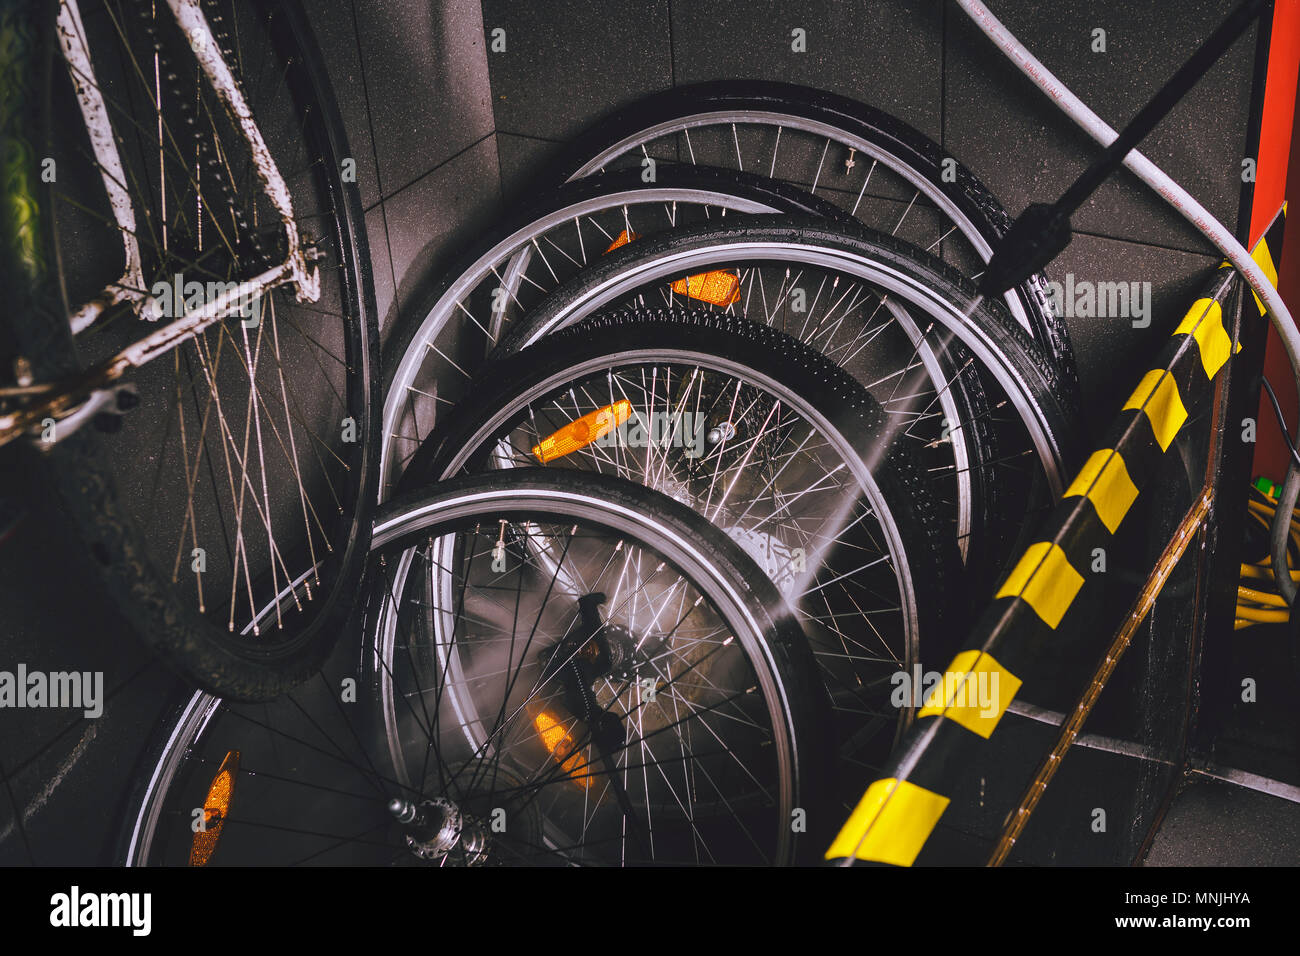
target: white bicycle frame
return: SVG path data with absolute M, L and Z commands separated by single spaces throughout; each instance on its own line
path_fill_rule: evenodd
M 320 274 L 312 255 L 303 248 L 293 211 L 290 193 L 235 79 L 221 53 L 197 0 L 166 0 L 208 82 L 235 123 L 253 161 L 259 182 L 285 230 L 286 254 L 284 261 L 254 276 L 232 284 L 198 308 L 166 324 L 68 382 L 35 384 L 21 382 L 17 391 L 37 398 L 34 403 L 0 415 L 0 446 L 23 435 L 46 450 L 55 442 L 34 437 L 50 422 L 61 421 L 60 438 L 69 435 L 100 408 L 112 405 L 123 386 L 115 383 L 132 368 L 138 368 L 184 343 L 274 288 L 292 284 L 298 302 L 316 302 L 320 295 Z M 67 318 L 74 336 L 92 326 L 106 310 L 119 303 L 132 303 L 142 319 L 159 319 L 156 302 L 145 287 L 134 208 L 125 187 L 126 177 L 107 109 L 94 69 L 77 0 L 60 0 L 56 24 L 58 37 L 115 222 L 123 242 L 124 268 L 122 276 Z M 155 107 L 161 99 L 155 74 Z
M 220 52 L 206 18 L 196 0 L 166 0 L 177 23 L 187 38 L 207 81 L 230 114 L 250 152 L 261 187 L 285 229 L 288 250 L 284 262 L 256 276 L 240 281 L 236 287 L 141 339 L 111 360 L 111 366 L 119 373 L 152 360 L 230 314 L 238 303 L 248 302 L 276 286 L 293 284 L 299 301 L 316 301 L 321 293 L 319 271 L 305 256 L 294 215 L 288 187 L 271 155 L 240 88 Z M 151 318 L 151 300 L 143 278 L 134 207 L 124 185 L 126 178 L 106 106 L 95 74 L 77 0 L 60 0 L 57 27 L 59 40 L 118 230 L 123 240 L 125 265 L 123 275 L 68 318 L 74 335 L 93 325 L 108 307 L 124 302 L 138 304 L 145 318 Z

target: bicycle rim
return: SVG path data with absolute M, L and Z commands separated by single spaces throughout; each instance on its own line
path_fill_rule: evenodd
M 682 517 L 669 506 L 668 513 L 610 484 L 600 487 L 597 494 L 569 480 L 561 487 L 547 476 L 522 489 L 516 475 L 510 483 L 482 481 L 422 499 L 406 498 L 377 522 L 376 550 L 394 556 L 420 551 L 421 541 L 459 539 L 462 554 L 466 543 L 477 536 L 473 526 L 485 523 L 491 528 L 482 542 L 488 549 L 478 556 L 489 557 L 501 517 L 535 529 L 549 520 L 569 528 L 578 523 L 623 541 L 628 549 L 647 536 L 658 539 L 657 554 L 669 554 L 689 570 L 684 580 L 700 584 L 707 606 L 721 609 L 736 638 L 720 650 L 735 659 L 744 645 L 744 659 L 756 661 L 754 678 L 764 702 L 759 711 L 773 718 L 768 748 L 771 768 L 779 767 L 783 781 L 772 789 L 772 804 L 757 815 L 766 821 L 762 830 L 741 836 L 734 823 L 725 824 L 742 860 L 754 858 L 754 836 L 775 861 L 788 860 L 793 851 L 788 812 L 797 800 L 799 774 L 813 774 L 818 758 L 795 743 L 807 737 L 810 712 L 804 702 L 809 688 L 788 679 L 793 672 L 782 660 L 799 646 L 789 626 L 775 622 L 736 576 L 735 568 L 723 571 L 708 546 L 701 547 L 700 526 L 683 531 L 674 523 Z M 556 800 L 536 813 L 512 794 L 527 786 L 526 777 L 508 757 L 498 756 L 493 770 L 478 769 L 478 783 L 457 792 L 458 805 L 465 808 L 465 831 L 492 833 L 485 852 L 420 858 L 406 838 L 411 831 L 394 822 L 380 805 L 393 794 L 415 803 L 433 795 L 404 784 L 390 774 L 381 749 L 392 741 L 379 741 L 364 760 L 352 758 L 350 776 L 342 770 L 344 761 L 332 760 L 340 778 L 330 780 L 335 800 L 348 809 L 354 827 L 339 840 L 312 827 L 316 814 L 297 818 L 292 827 L 279 827 L 276 818 L 262 820 L 260 852 L 269 851 L 271 842 L 288 857 L 298 852 L 300 862 L 389 862 L 436 865 L 479 864 L 609 862 L 608 845 L 623 839 L 597 842 L 595 821 L 588 823 L 589 840 L 582 850 L 558 842 L 564 835 Z M 147 774 L 126 830 L 125 853 L 128 864 L 184 861 L 186 852 L 193 852 L 194 835 L 175 810 L 179 807 L 204 806 L 203 789 L 239 740 L 266 730 L 292 751 L 295 737 L 282 728 L 291 726 L 277 719 L 250 720 L 233 713 L 232 707 L 199 693 L 163 727 L 157 750 L 147 759 Z M 607 773 L 597 761 L 574 762 L 573 753 L 545 745 L 543 738 L 556 742 L 556 726 L 562 726 L 580 743 L 582 734 L 558 718 L 563 703 L 555 704 L 557 721 L 540 730 L 535 722 L 523 740 L 546 779 L 544 789 L 570 801 L 581 798 L 597 804 L 591 792 Z M 260 769 L 249 761 L 263 759 L 251 750 L 243 751 L 230 809 L 215 862 L 239 863 L 240 851 L 251 849 L 234 828 L 240 825 L 257 829 L 246 817 L 255 810 L 269 812 L 271 800 L 265 797 L 254 807 L 247 796 L 237 814 L 240 789 L 249 790 Z M 694 841 L 696 851 L 704 845 L 706 832 L 715 836 L 708 853 L 677 862 L 726 862 L 719 829 L 709 830 L 705 801 L 700 800 L 691 827 L 696 835 L 683 844 L 680 824 L 675 838 L 665 809 L 656 833 L 659 856 Z M 409 639 L 401 654 L 388 650 L 388 663 L 379 662 L 383 647 L 370 648 L 366 655 L 369 686 L 382 695 L 375 678 L 415 660 Z M 653 766 L 680 775 L 684 762 L 703 775 L 720 754 L 707 755 L 702 747 L 675 762 L 666 758 Z M 490 831 L 490 814 L 478 817 L 483 798 L 494 800 L 511 821 L 503 831 Z M 651 789 L 640 788 L 630 773 L 627 792 L 653 811 L 661 811 Z M 376 610 L 381 616 L 404 602 L 383 599 L 392 582 L 375 580 Z M 426 746 L 424 730 L 417 729 L 405 744 L 415 764 Z M 522 859 L 527 835 L 541 836 L 542 860 Z M 743 802 L 733 802 L 731 818 L 755 819 L 755 810 Z M 333 738 L 350 756 L 366 737 L 364 730 L 352 739 Z M 330 730 L 322 715 L 336 705 L 321 702 L 319 712 L 304 698 L 309 714 Z M 493 795 L 472 792 L 486 779 L 502 783 Z M 676 691 L 671 677 L 658 688 L 660 700 L 671 698 Z M 300 780 L 292 773 L 281 785 L 302 787 L 312 782 L 305 773 Z M 433 696 L 426 701 L 405 699 L 411 713 L 423 712 Z M 370 793 L 348 785 L 366 779 L 379 786 Z M 510 827 L 517 827 L 513 853 L 506 848 Z M 604 790 L 603 809 L 619 805 Z M 465 657 L 472 658 L 476 648 L 468 637 Z M 464 731 L 463 723 L 450 729 L 451 737 Z M 512 556 L 517 556 L 519 539 L 512 538 Z M 738 744 L 743 754 L 754 751 L 751 746 Z M 442 698 L 451 697 L 443 678 Z M 685 687 L 685 679 L 678 675 L 676 687 Z M 400 691 L 412 689 L 399 678 Z M 336 691 L 323 682 L 325 695 Z M 606 618 L 612 631 L 616 615 Z M 791 702 L 793 717 L 781 701 Z M 276 768 L 265 767 L 263 780 Z M 452 759 L 447 752 L 435 760 Z M 699 662 L 690 672 L 701 672 Z M 299 755 L 311 748 L 297 747 Z M 628 603 L 612 599 L 610 605 Z
M 337 158 L 347 152 L 325 76 L 301 11 L 293 1 L 261 6 L 204 0 L 202 8 L 291 192 L 297 226 L 320 255 L 321 295 L 315 302 L 301 302 L 285 287 L 268 292 L 250 304 L 252 319 L 236 312 L 131 375 L 143 400 L 113 440 L 56 450 L 51 460 L 74 487 L 79 473 L 116 498 L 111 521 L 92 515 L 87 533 L 106 554 L 130 554 L 107 571 L 113 591 L 149 589 L 148 602 L 127 597 L 143 636 L 203 684 L 238 696 L 268 696 L 308 674 L 330 622 L 343 615 L 365 554 L 366 504 L 374 494 L 378 381 L 371 368 L 377 352 L 373 297 L 356 189 L 343 186 Z M 167 7 L 104 5 L 86 15 L 85 36 L 139 217 L 138 238 L 153 309 L 165 285 L 173 309 L 191 309 L 217 283 L 234 283 L 282 253 L 284 237 L 254 184 L 253 162 L 230 144 L 234 133 L 175 37 Z M 54 202 L 65 299 L 83 303 L 113 271 L 122 241 L 88 249 L 90 238 L 115 228 L 85 195 L 98 181 L 99 159 L 71 145 L 67 166 L 87 165 L 95 173 L 81 184 L 61 175 Z M 108 307 L 75 341 L 83 363 L 114 352 L 151 328 L 137 318 L 141 305 L 128 300 Z M 113 466 L 100 472 L 100 454 Z
M 653 295 L 655 304 L 681 303 L 709 307 L 690 296 L 675 297 L 674 282 L 681 286 L 689 276 L 740 270 L 740 264 L 775 263 L 778 276 L 786 266 L 807 266 L 854 279 L 905 305 L 918 326 L 931 322 L 958 339 L 1005 395 L 1022 424 L 1054 496 L 1060 496 L 1071 456 L 1070 435 L 1062 426 L 1072 395 L 1056 396 L 1043 376 L 1050 373 L 1030 342 L 1017 342 L 1017 334 L 952 273 L 942 282 L 909 267 L 907 247 L 872 233 L 838 233 L 801 218 L 765 224 L 756 219 L 747 224 L 735 221 L 722 229 L 694 228 L 679 231 L 653 248 L 626 249 L 582 275 L 530 314 L 527 326 L 518 326 L 506 345 L 521 348 L 550 332 L 630 300 L 645 305 L 645 298 Z M 723 307 L 726 311 L 744 312 L 738 300 Z
M 869 227 L 898 236 L 912 211 L 940 216 L 938 235 L 921 231 L 901 236 L 931 251 L 943 242 L 945 251 L 966 274 L 976 276 L 991 256 L 991 248 L 1010 226 L 1011 218 L 982 183 L 917 130 L 869 106 L 823 91 L 785 83 L 716 81 L 673 90 L 647 98 L 600 123 L 569 148 L 556 165 L 559 178 L 574 179 L 655 157 L 677 163 L 703 163 L 759 171 L 771 177 L 797 183 L 832 199 Z M 1040 273 L 1005 295 L 1005 303 L 1015 320 L 1041 344 L 1067 377 L 1078 378 L 1067 332 L 1048 302 L 1045 279 Z
M 513 217 L 455 265 L 415 312 L 415 321 L 402 325 L 386 348 L 387 383 L 383 416 L 380 500 L 390 495 L 407 460 L 436 426 L 440 412 L 450 408 L 485 357 L 517 318 L 544 295 L 626 237 L 649 235 L 684 223 L 724 217 L 729 213 L 803 212 L 834 218 L 843 216 L 835 207 L 785 185 L 727 171 L 699 168 L 666 172 L 647 183 L 637 174 L 618 174 L 561 187 Z

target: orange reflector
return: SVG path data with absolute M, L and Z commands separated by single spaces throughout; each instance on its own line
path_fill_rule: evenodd
M 671 287 L 674 292 L 716 305 L 724 307 L 735 303 L 740 297 L 740 277 L 736 274 L 724 271 L 712 271 L 672 282 Z
M 639 234 L 633 232 L 630 234 L 625 228 L 618 236 L 609 247 L 605 251 L 605 255 L 629 243 L 640 238 Z
M 631 414 L 631 403 L 627 400 L 621 400 L 587 414 L 561 428 L 532 448 L 532 453 L 542 464 L 570 454 L 598 440 L 625 422 Z
M 535 727 L 543 743 L 554 758 L 571 777 L 585 788 L 590 788 L 591 781 L 585 764 L 576 750 L 572 737 L 557 720 L 546 711 L 542 711 L 534 719 Z
M 230 806 L 240 755 L 238 751 L 229 751 L 211 783 L 204 803 L 202 828 L 194 833 L 189 863 L 193 867 L 206 866 L 216 849 Z

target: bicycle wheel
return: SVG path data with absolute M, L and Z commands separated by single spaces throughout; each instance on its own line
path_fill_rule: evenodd
M 556 163 L 554 179 L 567 180 L 642 162 L 648 156 L 679 163 L 699 163 L 764 172 L 767 176 L 803 185 L 844 206 L 869 227 L 903 237 L 932 252 L 940 243 L 963 273 L 975 279 L 1013 221 L 990 191 L 969 171 L 935 143 L 902 121 L 860 102 L 823 91 L 786 83 L 748 80 L 711 82 L 672 89 L 649 97 L 611 115 L 571 144 Z M 1077 389 L 1077 370 L 1066 327 L 1051 307 L 1045 276 L 1038 274 L 1004 297 L 1012 316 L 1037 342 L 1071 389 Z M 934 241 L 927 230 L 906 231 L 910 220 L 936 220 L 940 237 Z
M 491 361 L 462 404 L 413 459 L 403 483 L 411 488 L 460 474 L 537 465 L 617 475 L 644 484 L 696 509 L 743 547 L 792 603 L 831 696 L 846 775 L 855 782 L 878 767 L 909 723 L 913 709 L 894 700 L 895 675 L 947 655 L 947 635 L 960 633 L 966 619 L 953 538 L 942 522 L 929 483 L 905 442 L 894 442 L 889 418 L 859 383 L 817 352 L 772 328 L 727 315 L 666 310 L 603 315 L 549 335 L 526 350 Z
M 453 406 L 489 351 L 529 307 L 589 262 L 632 237 L 642 238 L 686 223 L 723 220 L 730 213 L 805 213 L 840 222 L 853 221 L 835 206 L 783 183 L 748 174 L 695 166 L 660 171 L 649 184 L 635 171 L 570 182 L 518 213 L 464 257 L 428 295 L 412 321 L 397 329 L 385 349 L 387 389 L 384 406 L 381 497 L 390 493 L 407 462 L 436 426 L 440 411 Z M 945 421 L 949 428 L 943 451 L 955 475 L 954 502 L 960 551 L 966 556 L 971 538 L 998 524 L 997 488 L 971 489 L 972 463 L 998 458 L 978 371 L 956 345 L 936 351 L 905 311 L 887 303 L 899 327 L 908 337 L 907 349 L 936 382 L 946 383 L 921 417 L 941 423 L 927 443 L 939 434 Z
M 609 309 L 683 305 L 747 316 L 795 336 L 853 374 L 903 426 L 899 431 L 925 456 L 942 501 L 977 501 L 968 533 L 985 535 L 968 564 L 977 573 L 971 584 L 977 600 L 1013 553 L 1026 518 L 1047 508 L 1064 488 L 1064 477 L 1077 462 L 1077 395 L 998 303 L 984 302 L 965 279 L 913 246 L 868 230 L 793 216 L 731 217 L 728 225 L 688 227 L 633 243 L 600 259 L 544 300 L 501 342 L 502 353 L 522 348 L 554 330 Z M 922 342 L 940 356 L 952 342 L 966 348 L 988 385 L 987 413 L 974 420 L 951 420 L 936 411 L 951 382 L 917 359 Z M 710 279 L 730 293 L 719 299 L 701 286 Z M 915 343 L 898 316 L 912 316 L 920 343 Z M 995 435 L 995 445 L 981 439 L 985 427 Z M 968 460 L 957 457 L 963 448 L 971 450 Z
M 131 374 L 140 406 L 125 416 L 100 415 L 95 424 L 118 427 L 111 441 L 72 427 L 75 416 L 54 423 L 43 467 L 61 507 L 81 531 L 112 597 L 144 640 L 200 686 L 232 697 L 265 700 L 308 676 L 320 665 L 350 608 L 364 558 L 377 469 L 377 325 L 359 196 L 343 174 L 349 151 L 318 52 L 296 0 L 256 3 L 234 0 L 177 1 L 187 27 L 163 4 L 104 3 L 77 15 L 75 3 L 59 8 L 59 25 L 43 23 L 46 48 L 61 44 L 71 70 L 47 62 L 49 90 L 25 105 L 27 116 L 41 109 L 49 146 L 32 154 L 53 156 L 59 172 L 43 194 L 32 189 L 35 286 L 49 289 L 37 308 L 6 313 L 10 357 L 21 356 L 37 384 L 62 379 L 138 348 L 155 326 L 212 307 L 220 320 L 195 334 L 184 334 Z M 305 280 L 266 286 L 242 311 L 227 310 L 220 295 L 297 258 L 309 265 Z M 100 97 L 105 124 L 85 143 L 78 98 Z M 230 72 L 229 87 L 219 96 L 200 63 L 207 53 Z M 230 105 L 231 89 L 239 93 L 251 116 Z M 124 204 L 133 212 L 135 230 L 123 226 Z M 267 172 L 274 165 L 284 189 Z
M 616 244 L 687 223 L 722 219 L 729 213 L 799 212 L 839 220 L 848 219 L 836 206 L 785 184 L 744 173 L 695 167 L 666 170 L 649 183 L 634 171 L 566 184 L 519 208 L 457 261 L 423 297 L 409 319 L 395 328 L 384 347 L 386 392 L 384 405 L 381 498 L 390 495 L 407 461 L 433 429 L 441 409 L 449 408 L 461 397 L 465 385 L 509 326 L 543 296 Z
M 392 502 L 376 521 L 370 612 L 379 640 L 366 648 L 363 676 L 372 695 L 347 704 L 325 679 L 265 709 L 234 705 L 198 694 L 160 729 L 127 815 L 122 853 L 127 864 L 290 862 L 437 865 L 780 863 L 819 851 L 821 839 L 804 837 L 832 820 L 817 805 L 825 763 L 825 704 L 805 642 L 772 587 L 739 548 L 690 509 L 641 487 L 604 476 L 514 472 L 457 480 Z M 356 712 L 371 701 L 388 721 L 373 738 Z M 202 816 L 211 826 L 196 835 L 190 823 Z

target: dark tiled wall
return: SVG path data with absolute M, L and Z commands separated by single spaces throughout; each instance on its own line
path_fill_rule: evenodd
M 1200 278 L 1219 262 L 1197 233 L 1126 170 L 1106 184 L 1076 215 L 1077 238 L 1048 271 L 1055 278 L 1152 282 L 1153 319 L 1150 329 L 1139 330 L 1123 319 L 1077 319 L 1069 323 L 1091 421 L 1103 428 L 1164 336 L 1181 317 Z M 995 51 L 955 6 L 948 7 L 944 146 L 981 177 L 1014 215 L 1030 202 L 1058 196 L 1097 154 L 1097 147 L 1058 114 L 1052 104 Z M 1234 5 L 1226 0 L 1194 0 L 1178 4 L 1176 16 L 1169 5 L 1067 2 L 1045 5 L 1022 0 L 1001 0 L 990 8 L 1062 81 L 1116 129 L 1123 126 Z M 1255 42 L 1254 29 L 1241 38 L 1142 145 L 1143 152 L 1195 195 L 1217 217 L 1232 227 L 1236 223 Z M 1091 52 L 1093 29 L 1105 29 L 1106 53 Z
M 382 328 L 386 331 L 414 288 L 447 265 L 454 249 L 491 221 L 499 208 L 500 184 L 482 16 L 477 3 L 421 0 L 325 0 L 314 19 L 357 163 L 357 177 L 365 206 Z

